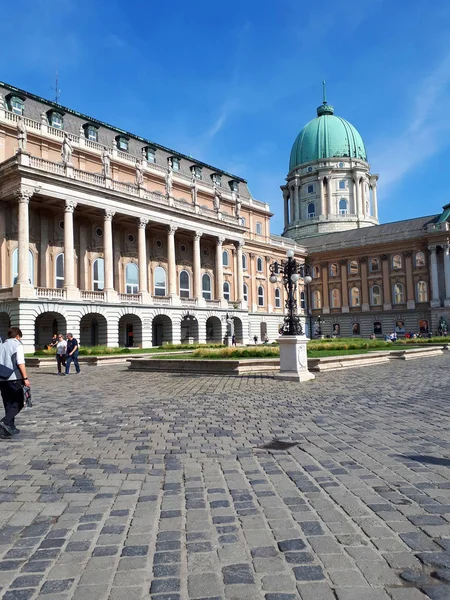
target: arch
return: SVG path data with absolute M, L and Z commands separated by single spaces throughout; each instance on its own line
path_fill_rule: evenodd
M 44 311 L 35 318 L 35 345 L 36 349 L 42 349 L 50 342 L 53 334 L 61 334 L 65 335 L 67 332 L 67 324 L 64 315 L 58 312 L 50 311 Z
M 222 323 L 219 317 L 215 316 L 210 316 L 206 322 L 206 342 L 209 343 L 218 343 L 218 344 L 222 343 Z
M 371 258 L 369 262 L 369 268 L 370 272 L 378 272 L 380 269 L 380 260 L 377 258 Z
M 139 287 L 139 270 L 137 265 L 133 262 L 129 262 L 126 266 L 125 273 L 125 290 L 127 294 L 137 294 Z
M 242 254 L 242 266 L 243 270 L 247 270 L 247 256 L 246 254 Z
M 353 260 L 349 262 L 348 266 L 348 270 L 350 275 L 355 275 L 359 273 L 359 265 L 357 261 L 355 260 Z
M 416 253 L 414 259 L 415 266 L 418 268 L 426 266 L 425 265 L 425 253 L 421 251 L 417 252 Z
M 102 291 L 104 288 L 104 258 L 97 258 L 94 262 L 92 267 L 93 281 L 93 291 Z
M 158 314 L 153 318 L 152 325 L 152 346 L 161 346 L 167 343 L 171 343 L 173 338 L 172 333 L 172 328 L 173 326 L 171 318 L 165 314 Z
M 64 284 L 64 253 L 59 253 L 55 259 L 55 288 L 59 289 L 63 288 Z
M 262 272 L 263 270 L 263 262 L 261 257 L 257 257 L 257 270 L 258 272 Z
M 29 282 L 31 285 L 35 285 L 35 266 L 34 255 L 31 249 L 29 249 L 28 254 L 28 268 Z M 16 285 L 18 278 L 18 248 L 16 247 L 12 254 L 12 285 Z
M 243 330 L 243 325 L 242 320 L 238 317 L 234 317 L 233 323 L 234 325 L 234 330 L 235 340 L 236 344 L 242 344 L 244 343 Z
M 320 309 L 322 305 L 321 304 L 321 293 L 319 290 L 315 290 L 313 293 L 312 299 L 313 309 Z
M 309 202 L 307 208 L 307 218 L 312 218 L 316 217 L 316 206 L 314 202 Z
M 360 305 L 360 291 L 358 287 L 352 287 L 350 291 L 350 305 L 353 307 L 359 307 Z
M 394 270 L 398 270 L 402 268 L 402 258 L 400 254 L 396 254 L 392 256 L 392 267 Z
M 223 250 L 222 255 L 222 265 L 225 267 L 229 267 L 230 263 L 229 254 L 227 250 Z
M 230 301 L 230 285 L 228 281 L 224 281 L 223 286 L 223 296 L 225 300 Z
M 330 277 L 337 277 L 339 272 L 338 266 L 336 263 L 332 263 L 330 266 L 329 270 L 330 274 Z
M 244 283 L 243 286 L 243 300 L 246 302 L 248 302 L 248 288 L 247 284 Z
M 154 273 L 154 296 L 167 296 L 167 281 L 166 272 L 164 268 L 160 266 L 156 266 Z
M 276 288 L 275 291 L 275 307 L 277 308 L 281 308 L 281 290 L 278 288 Z
M 118 324 L 119 330 L 119 346 L 132 347 L 142 347 L 142 322 L 139 316 L 135 314 L 125 314 L 120 317 Z
M 397 283 L 393 285 L 393 304 L 400 304 L 404 303 L 404 293 L 403 284 L 399 283 Z
M 181 298 L 189 298 L 190 296 L 190 276 L 187 270 L 182 270 L 179 275 L 179 293 Z
M 314 267 L 313 265 L 312 276 L 314 278 L 320 278 L 321 276 L 321 271 L 320 266 L 316 265 Z
M 338 205 L 339 210 L 339 214 L 344 215 L 346 215 L 348 212 L 348 202 L 345 198 L 341 198 L 339 202 L 339 207 Z
M 264 292 L 264 287 L 261 285 L 259 285 L 257 290 L 258 302 L 258 306 L 263 307 L 265 303 Z
M 341 305 L 341 297 L 340 290 L 336 288 L 335 288 L 331 290 L 331 308 L 339 308 Z
M 380 306 L 381 304 L 381 289 L 379 285 L 373 285 L 370 289 L 370 297 L 371 305 L 374 306 Z
M 211 278 L 209 274 L 208 273 L 204 273 L 202 277 L 202 294 L 203 298 L 207 300 L 211 300 L 212 299 L 211 290 Z
M 416 288 L 417 302 L 428 302 L 428 285 L 426 281 L 418 281 L 417 284 Z
M 95 346 L 99 345 L 103 346 L 107 346 L 107 320 L 105 316 L 99 312 L 91 312 L 86 314 L 81 318 L 80 325 L 80 346 Z
M 382 333 L 382 325 L 381 321 L 375 321 L 373 324 L 373 333 L 376 335 L 381 335 Z
M 8 330 L 11 326 L 11 320 L 9 314 L 5 312 L 0 312 L 0 337 L 3 342 L 6 339 Z
M 187 344 L 198 343 L 199 341 L 199 324 L 197 318 L 193 315 L 188 314 L 183 316 L 180 325 L 180 335 L 181 343 Z

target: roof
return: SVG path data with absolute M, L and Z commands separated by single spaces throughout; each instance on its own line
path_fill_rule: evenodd
M 431 215 L 389 223 L 355 229 L 339 232 L 334 232 L 306 238 L 297 242 L 306 247 L 309 253 L 319 252 L 350 247 L 370 245 L 385 243 L 395 240 L 415 238 L 419 238 L 425 233 L 428 224 L 437 222 L 440 215 Z

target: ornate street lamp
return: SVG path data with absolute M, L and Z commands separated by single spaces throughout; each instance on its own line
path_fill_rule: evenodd
M 320 338 L 322 335 L 322 326 L 325 322 L 325 320 L 320 316 L 322 315 L 318 315 L 316 321 L 318 325 L 318 329 L 317 333 Z

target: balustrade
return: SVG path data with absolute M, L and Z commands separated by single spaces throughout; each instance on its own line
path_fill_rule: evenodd
M 48 298 L 57 299 L 65 299 L 66 295 L 65 290 L 60 288 L 50 288 L 37 287 L 35 290 L 35 296 L 38 298 L 43 298 L 50 299 Z
M 120 293 L 118 294 L 119 298 L 120 303 L 142 303 L 142 298 L 140 294 L 134 294 Z
M 105 292 L 103 291 L 89 291 L 83 290 L 79 293 L 81 294 L 81 299 L 84 300 L 92 301 L 97 302 L 104 302 L 105 300 Z

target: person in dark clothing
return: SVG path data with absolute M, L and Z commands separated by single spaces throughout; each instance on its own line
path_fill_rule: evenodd
M 0 422 L 0 437 L 4 438 L 8 438 L 19 433 L 19 431 L 15 425 L 15 418 L 24 407 L 24 398 L 23 385 L 30 387 L 30 382 L 26 373 L 24 351 L 21 341 L 22 333 L 18 327 L 11 327 L 8 331 L 7 338 L 0 346 L 0 362 L 2 374 L 2 379 L 0 379 L 0 391 L 2 396 L 5 412 L 5 416 Z
M 71 333 L 67 333 L 67 355 L 66 360 L 65 375 L 68 375 L 70 371 L 70 366 L 73 360 L 75 367 L 77 375 L 80 373 L 80 369 L 79 365 L 78 360 L 79 349 L 78 342 Z

